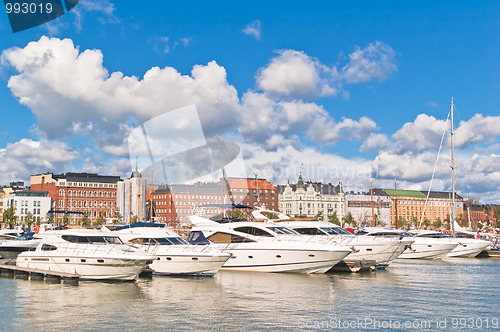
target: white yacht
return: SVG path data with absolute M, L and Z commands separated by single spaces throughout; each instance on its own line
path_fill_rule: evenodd
M 82 279 L 99 280 L 103 279 L 114 280 L 133 280 L 154 260 L 154 256 L 149 255 L 140 250 L 125 244 L 115 235 L 97 230 L 78 230 L 49 231 L 44 233 L 36 248 L 20 253 L 16 261 L 17 266 L 47 271 L 67 273 L 78 275 Z
M 381 239 L 383 238 L 388 239 L 394 239 L 399 241 L 399 245 L 397 249 L 389 259 L 381 264 L 381 267 L 386 266 L 393 261 L 401 256 L 406 250 L 412 246 L 415 240 L 411 235 L 395 229 L 380 227 L 366 227 L 356 233 L 359 236 L 366 236 L 373 237 Z
M 449 257 L 466 257 L 470 258 L 475 257 L 480 254 L 483 250 L 487 249 L 492 243 L 489 241 L 478 239 L 477 240 L 473 234 L 466 232 L 456 232 L 454 240 L 458 241 L 458 246 L 451 251 L 451 252 L 446 255 Z
M 227 270 L 264 272 L 324 273 L 352 252 L 351 248 L 330 244 L 326 244 L 315 241 L 310 237 L 305 237 L 283 226 L 270 222 L 252 222 L 246 221 L 223 223 L 219 223 L 200 216 L 190 216 L 189 219 L 194 226 L 188 239 L 208 239 L 215 246 L 232 254 L 231 258 L 223 265 L 222 269 Z
M 399 258 L 403 258 L 437 259 L 442 258 L 448 254 L 459 245 L 459 242 L 440 232 L 431 230 L 416 230 L 407 232 L 414 236 L 415 241 Z
M 368 264 L 374 264 L 374 266 L 386 266 L 395 259 L 400 251 L 401 241 L 399 238 L 391 237 L 387 238 L 383 237 L 377 237 L 362 235 L 354 235 L 341 227 L 328 222 L 316 221 L 287 221 L 278 223 L 304 235 L 311 235 L 317 238 L 322 238 L 330 243 L 334 243 L 338 245 L 352 246 L 355 251 L 343 260 L 349 266 L 358 266 L 362 267 Z
M 35 235 L 35 232 L 24 234 L 16 238 L 8 240 L 4 240 L 0 242 L 0 256 L 5 259 L 10 259 L 8 260 L 16 259 L 18 255 L 22 252 L 27 251 L 31 248 L 35 248 L 38 245 L 39 241 L 38 239 L 34 239 L 33 235 Z
M 165 224 L 153 223 L 137 223 L 132 225 L 119 227 L 115 233 L 123 241 L 143 249 L 149 254 L 153 255 L 157 258 L 148 266 L 154 274 L 165 275 L 181 275 L 212 276 L 216 274 L 222 266 L 229 258 L 231 254 L 207 245 L 191 245 L 171 229 L 167 228 Z

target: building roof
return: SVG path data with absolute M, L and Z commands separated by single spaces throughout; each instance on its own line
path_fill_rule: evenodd
M 422 191 L 410 190 L 399 190 L 398 188 L 397 192 L 397 196 L 400 197 L 411 197 L 422 198 L 426 198 L 426 195 L 421 192 Z M 395 189 L 382 189 L 390 196 L 396 197 L 396 193 Z
M 263 189 L 271 190 L 275 190 L 278 188 L 266 180 L 265 179 L 261 179 L 243 178 L 229 178 L 229 184 L 231 188 L 243 188 L 252 189 L 265 190 Z
M 398 189 L 397 194 L 398 198 L 401 197 L 407 197 L 426 198 L 428 191 L 406 190 L 402 190 Z M 449 192 L 429 191 L 429 198 L 446 199 L 451 199 L 451 195 Z M 390 196 L 395 197 L 395 189 L 382 189 L 386 194 Z M 463 199 L 460 195 L 456 194 L 456 199 L 461 200 Z M 380 189 L 374 189 L 374 192 L 380 192 Z
M 118 176 L 114 176 L 100 175 L 93 173 L 88 173 L 84 172 L 80 173 L 66 172 L 68 173 L 64 173 L 57 175 L 53 175 L 53 179 L 65 179 L 69 182 L 88 182 L 109 183 L 116 183 L 122 179 Z
M 330 183 L 326 184 L 319 182 L 302 182 L 299 180 L 297 184 L 289 184 L 291 188 L 294 192 L 299 188 L 307 189 L 311 184 L 315 191 L 320 194 L 325 195 L 336 195 L 340 193 L 342 189 L 342 187 L 340 183 L 336 186 Z M 281 194 L 283 193 L 287 185 L 278 185 L 278 193 Z

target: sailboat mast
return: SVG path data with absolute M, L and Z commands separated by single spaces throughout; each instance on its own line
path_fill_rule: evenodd
M 450 140 L 451 150 L 451 157 L 452 179 L 452 214 L 450 224 L 451 224 L 452 236 L 455 237 L 455 221 L 456 217 L 455 208 L 456 203 L 455 200 L 456 200 L 455 195 L 455 165 L 454 142 L 454 109 L 453 98 L 452 96 L 451 106 L 450 104 L 451 122 L 451 136 Z

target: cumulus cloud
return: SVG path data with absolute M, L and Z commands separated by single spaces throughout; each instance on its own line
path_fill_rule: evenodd
M 242 98 L 242 124 L 239 129 L 243 136 L 268 147 L 276 147 L 279 141 L 276 135 L 290 136 L 300 132 L 305 133 L 308 138 L 317 143 L 324 144 L 334 144 L 341 140 L 347 139 L 362 140 L 376 128 L 376 124 L 373 120 L 363 116 L 359 121 L 343 117 L 340 122 L 335 121 L 323 107 L 315 103 L 309 103 L 301 101 L 277 101 L 265 94 L 248 91 Z M 273 142 L 269 141 L 270 137 L 274 137 Z
M 328 68 L 319 63 L 319 61 L 300 51 L 288 50 L 283 50 L 278 52 L 278 56 L 272 59 L 269 65 L 259 70 L 256 77 L 257 87 L 273 96 L 281 98 L 291 96 L 298 98 L 311 98 L 323 95 L 331 95 L 337 93 L 336 89 L 329 87 L 326 81 L 321 77 L 323 71 L 328 71 Z
M 0 150 L 0 183 L 7 183 L 14 180 L 28 180 L 31 174 L 51 171 L 58 172 L 70 168 L 73 162 L 77 160 L 79 154 L 71 148 L 65 143 L 43 139 L 36 141 L 24 138 L 19 141 L 14 143 L 10 143 L 4 148 Z
M 371 161 L 360 157 L 358 158 L 348 159 L 337 155 L 324 153 L 320 152 L 313 148 L 299 148 L 290 146 L 282 147 L 273 151 L 266 150 L 260 147 L 242 144 L 242 149 L 247 150 L 245 163 L 247 168 L 247 174 L 256 174 L 269 180 L 273 183 L 286 184 L 289 180 L 292 182 L 297 180 L 299 173 L 302 173 L 305 180 L 319 181 L 337 183 L 341 179 L 345 186 L 347 184 L 346 190 L 360 191 L 365 189 L 370 180 L 371 165 Z
M 63 39 L 42 37 L 39 41 L 30 43 L 24 48 L 11 48 L 2 53 L 2 64 L 13 67 L 19 74 L 12 76 L 8 82 L 8 86 L 21 103 L 29 107 L 37 118 L 39 128 L 51 139 L 71 134 L 75 123 L 81 128 L 92 128 L 94 135 L 107 138 L 101 144 L 121 144 L 127 133 L 124 124 L 132 122 L 142 122 L 159 114 L 191 104 L 196 104 L 206 134 L 210 136 L 236 127 L 239 105 L 236 89 L 227 82 L 225 69 L 213 61 L 205 65 L 197 65 L 192 68 L 191 76 L 183 75 L 173 68 L 169 67 L 162 68 L 154 67 L 145 73 L 143 79 L 133 76 L 125 76 L 120 72 L 109 73 L 103 66 L 103 56 L 100 50 L 87 50 L 80 52 L 70 39 Z
M 343 79 L 348 83 L 355 83 L 366 82 L 375 79 L 384 80 L 390 74 L 398 70 L 394 62 L 395 58 L 395 52 L 389 45 L 379 41 L 375 41 L 375 42 L 362 49 L 358 48 L 353 52 L 348 55 L 349 61 L 338 73 L 334 72 L 335 76 L 339 75 Z
M 349 139 L 352 140 L 363 140 L 377 127 L 375 122 L 371 119 L 367 117 L 362 117 L 358 120 L 343 117 L 340 122 L 335 122 L 333 118 L 317 117 L 314 122 L 309 131 L 309 135 L 314 141 L 325 144 L 331 144 L 341 140 Z
M 405 123 L 402 128 L 397 131 L 393 136 L 396 141 L 396 148 L 399 152 L 414 151 L 420 151 L 430 149 L 438 150 L 443 133 L 447 125 L 447 121 L 437 119 L 433 116 L 430 116 L 426 114 L 419 114 L 416 119 L 412 122 Z
M 461 147 L 468 146 L 470 143 L 483 142 L 498 138 L 500 135 L 500 116 L 484 116 L 481 114 L 475 114 L 472 118 L 467 121 L 461 121 L 455 131 L 456 146 L 460 148 Z
M 386 134 L 382 134 L 370 133 L 366 139 L 363 142 L 362 146 L 360 147 L 360 151 L 365 151 L 380 150 L 388 148 L 391 144 Z
M 349 62 L 340 69 L 336 66 L 330 67 L 321 63 L 318 59 L 312 57 L 301 51 L 291 50 L 279 50 L 277 56 L 273 58 L 267 66 L 260 69 L 256 76 L 257 88 L 266 92 L 275 97 L 282 98 L 313 98 L 336 95 L 341 91 L 343 95 L 348 97 L 348 91 L 343 90 L 343 84 L 363 83 L 375 79 L 383 80 L 398 69 L 395 63 L 395 52 L 388 44 L 377 41 L 362 49 L 358 48 L 352 53 L 348 55 Z
M 261 35 L 261 23 L 259 19 L 253 21 L 249 24 L 243 29 L 242 30 L 245 35 L 250 35 L 254 37 L 255 39 L 259 40 Z

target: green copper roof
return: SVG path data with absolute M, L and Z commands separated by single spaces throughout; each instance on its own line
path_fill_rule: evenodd
M 397 190 L 397 196 L 400 197 L 411 197 L 426 198 L 426 195 L 420 191 L 410 190 Z M 396 197 L 395 191 L 394 189 L 383 189 L 383 191 L 387 193 L 390 196 Z

